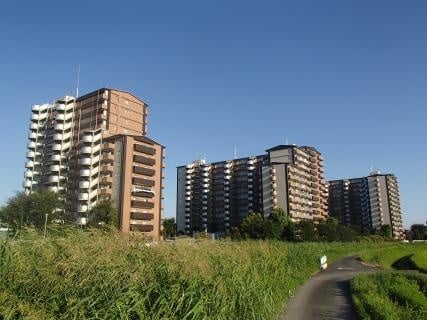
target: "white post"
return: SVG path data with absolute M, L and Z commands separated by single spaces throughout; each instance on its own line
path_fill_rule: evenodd
M 321 270 L 325 270 L 327 267 L 327 257 L 324 255 L 320 257 L 320 268 Z

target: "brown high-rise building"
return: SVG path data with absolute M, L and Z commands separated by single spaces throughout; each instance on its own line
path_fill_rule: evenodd
M 335 217 L 342 224 L 359 226 L 363 231 L 368 232 L 374 230 L 378 230 L 384 225 L 389 225 L 392 230 L 392 234 L 395 239 L 402 239 L 404 234 L 400 204 L 398 184 L 395 176 L 391 174 L 381 174 L 378 172 L 373 172 L 369 176 L 365 177 L 341 180 L 337 180 L 329 181 L 329 212 L 330 216 Z
M 104 88 L 77 98 L 66 96 L 52 104 L 34 105 L 32 111 L 25 177 L 24 187 L 27 193 L 39 188 L 45 188 L 60 193 L 66 204 L 66 215 L 79 218 L 82 222 L 88 215 L 89 210 L 101 199 L 112 199 L 119 212 L 121 231 L 126 232 L 140 230 L 151 238 L 158 238 L 160 229 L 162 189 L 163 154 L 164 147 L 152 140 L 146 137 L 147 104 L 130 93 L 120 90 Z M 138 178 L 145 182 L 140 184 Z
M 324 178 L 323 159 L 320 153 L 313 147 L 300 147 L 293 145 L 281 145 L 267 150 L 267 154 L 252 157 L 230 160 L 208 164 L 201 160 L 177 168 L 177 227 L 180 232 L 191 233 L 205 230 L 209 232 L 224 233 L 239 225 L 243 219 L 251 212 L 258 212 L 268 216 L 273 208 L 282 208 L 294 222 L 304 219 L 311 220 L 316 223 L 327 217 L 327 190 Z

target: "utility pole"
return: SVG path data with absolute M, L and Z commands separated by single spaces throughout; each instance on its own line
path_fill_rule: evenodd
M 46 238 L 47 226 L 48 215 L 46 212 L 45 217 L 44 232 L 44 238 Z

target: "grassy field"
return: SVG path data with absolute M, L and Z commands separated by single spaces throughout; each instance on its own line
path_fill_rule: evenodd
M 399 320 L 403 319 L 420 320 L 427 320 L 427 275 L 389 272 L 380 272 L 375 274 L 362 274 L 357 276 L 353 279 L 351 284 L 353 295 L 353 299 L 360 318 L 364 320 L 376 319 L 377 320 Z
M 270 241 L 250 241 L 234 242 L 230 241 L 184 240 L 148 246 L 142 239 L 129 237 L 116 233 L 96 231 L 82 232 L 73 230 L 45 239 L 31 233 L 18 241 L 5 242 L 0 245 L 0 319 L 154 319 L 275 319 L 282 312 L 286 301 L 319 267 L 318 262 L 319 256 L 326 254 L 330 263 L 337 258 L 351 253 L 395 244 L 377 243 L 351 243 L 347 244 L 303 243 L 296 244 Z
M 418 269 L 424 272 L 427 272 L 427 244 L 423 243 L 411 244 L 396 243 L 391 245 L 374 248 L 367 248 L 363 250 L 360 250 L 359 254 L 364 261 L 374 263 L 389 269 L 396 267 L 395 263 L 402 259 L 403 264 L 406 264 L 410 267 Z
M 289 296 L 318 269 L 318 257 L 326 253 L 333 259 L 351 250 L 354 245 L 333 244 L 286 244 L 282 242 L 248 241 L 242 242 L 220 241 L 203 241 L 197 242 L 186 240 L 149 246 L 142 240 L 116 234 L 95 232 L 70 232 L 66 236 L 43 239 L 36 236 L 32 239 L 15 241 L 0 246 L 0 319 L 166 319 L 275 319 L 282 309 Z
M 404 244 L 396 243 L 384 247 L 374 248 L 367 248 L 358 252 L 364 261 L 374 263 L 388 270 L 374 274 L 364 274 L 356 276 L 352 281 L 351 285 L 354 303 L 361 319 L 396 320 L 404 319 L 419 320 L 427 320 L 427 275 L 423 274 L 409 273 L 400 273 L 389 271 L 393 268 L 402 269 L 417 269 L 422 272 L 427 273 L 427 245 L 423 243 L 417 244 Z

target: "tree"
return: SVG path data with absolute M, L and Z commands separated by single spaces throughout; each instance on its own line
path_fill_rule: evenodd
M 317 241 L 318 239 L 314 224 L 312 220 L 302 219 L 304 220 L 299 221 L 296 226 L 298 238 L 301 241 L 307 241 L 311 242 L 313 241 Z
M 283 209 L 279 208 L 273 208 L 268 218 L 269 220 L 273 221 L 273 222 L 281 225 L 284 226 L 288 224 L 290 220 L 288 215 L 287 215 Z
M 284 225 L 283 234 L 283 239 L 287 241 L 291 241 L 293 242 L 298 240 L 298 238 L 296 226 L 292 221 L 288 221 L 290 222 L 285 226 Z
M 291 221 L 289 217 L 282 208 L 274 208 L 271 212 L 268 218 L 269 225 L 265 226 L 271 229 L 271 233 L 270 238 L 276 239 L 280 239 L 283 238 L 284 234 L 284 227 L 286 227 Z
M 168 219 L 164 219 L 163 222 L 163 233 L 165 237 L 174 237 L 176 234 L 176 227 L 175 220 L 174 218 L 170 218 Z
M 251 213 L 243 219 L 239 229 L 240 229 L 242 235 L 248 237 L 252 239 L 266 239 L 271 237 L 271 225 L 272 225 L 271 221 L 267 222 L 260 213 Z
M 63 204 L 63 203 L 59 198 L 58 194 L 54 192 L 46 190 L 42 190 L 35 192 L 33 192 L 27 196 L 27 207 L 29 208 L 29 212 L 28 221 L 38 229 L 43 229 L 46 219 L 46 213 L 47 215 L 47 222 L 49 223 L 60 218 L 60 214 Z
M 8 199 L 5 206 L 0 210 L 0 219 L 4 222 L 8 223 L 9 227 L 13 230 L 20 229 L 25 226 L 32 226 L 38 229 L 43 229 L 45 222 L 50 223 L 54 220 L 60 218 L 60 211 L 63 203 L 55 192 L 44 190 L 39 191 L 35 191 L 28 195 L 22 192 L 16 194 Z
M 421 224 L 414 224 L 411 226 L 411 230 L 413 234 L 413 240 L 427 240 L 427 226 L 425 226 Z
M 92 207 L 89 213 L 89 225 L 96 226 L 109 225 L 113 226 L 117 228 L 119 227 L 119 222 L 118 213 L 117 209 L 113 206 L 113 202 L 108 199 L 106 200 L 102 200 L 97 203 L 94 207 Z
M 379 231 L 378 229 L 378 234 L 383 237 L 387 239 L 391 239 L 392 237 L 392 229 L 390 225 L 381 225 L 381 227 Z
M 338 220 L 337 219 L 332 217 L 328 217 L 328 218 L 320 222 L 317 227 L 318 232 L 319 236 L 319 240 L 331 242 L 332 241 L 336 241 L 340 240 L 340 236 L 338 232 L 339 226 Z

